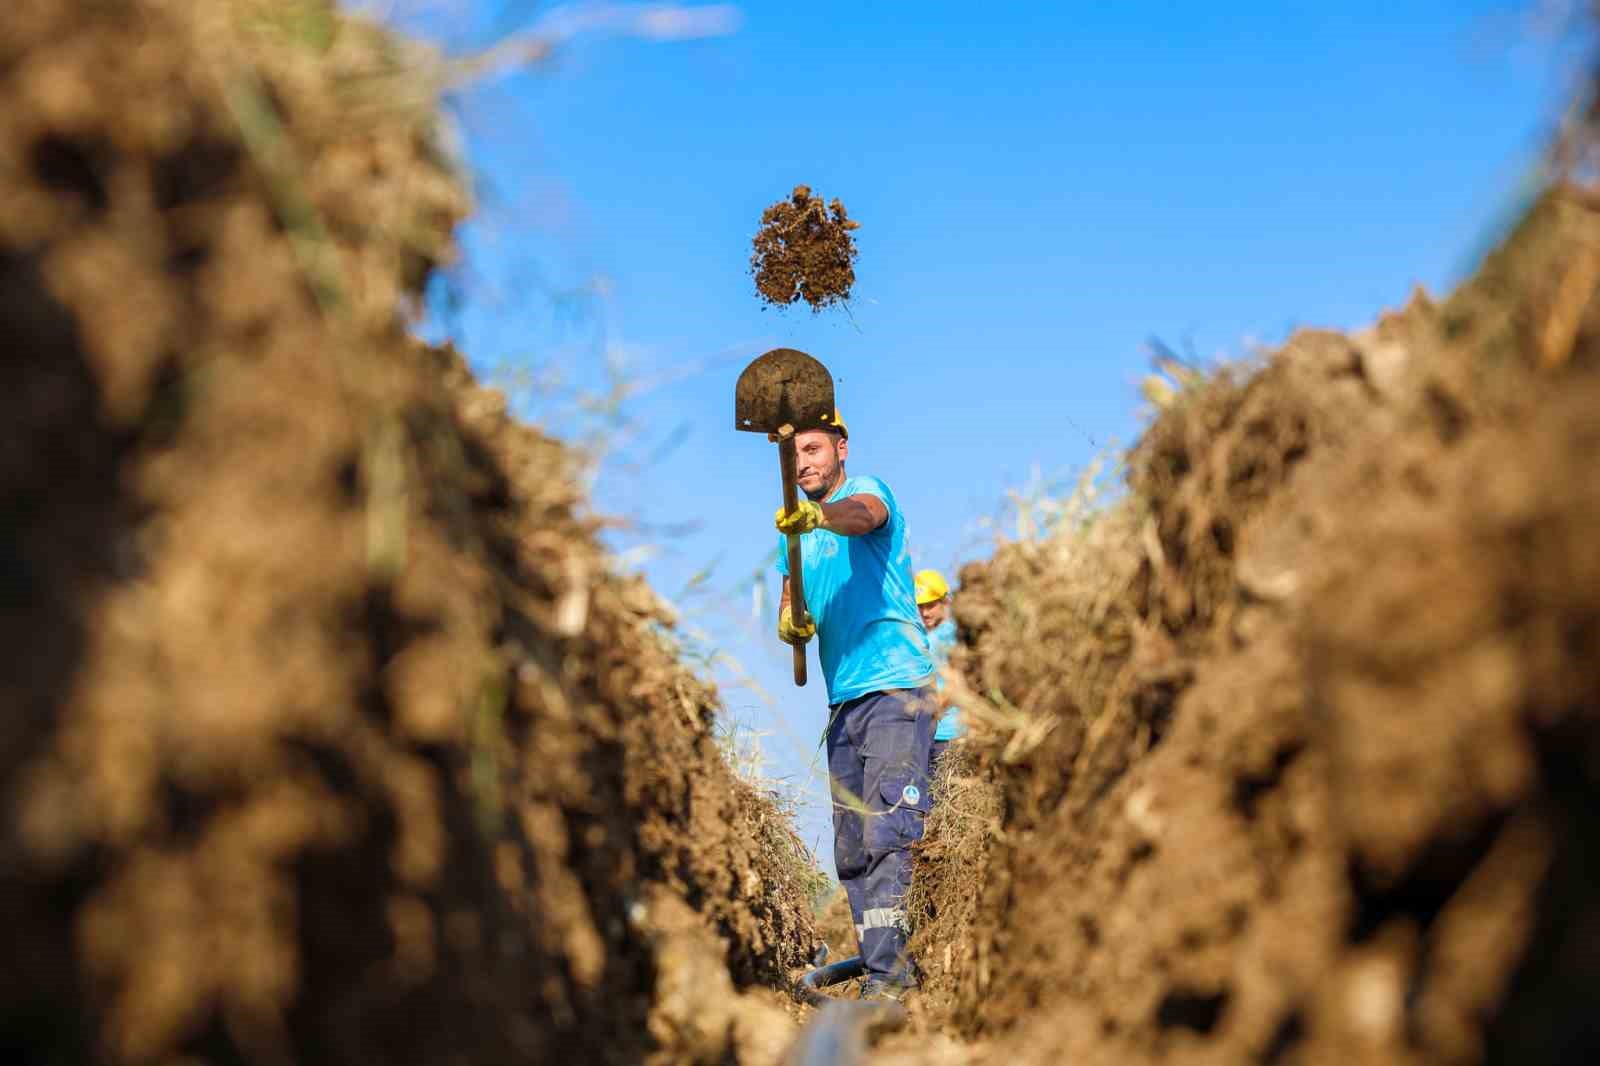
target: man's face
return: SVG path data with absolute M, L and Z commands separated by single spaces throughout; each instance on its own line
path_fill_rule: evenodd
M 826 430 L 811 430 L 797 434 L 795 438 L 797 458 L 797 485 L 813 501 L 823 500 L 837 485 L 841 475 L 841 467 L 848 454 L 848 441 Z
M 949 617 L 950 603 L 950 598 L 947 596 L 932 602 L 918 605 L 918 609 L 926 629 L 931 630 L 944 622 Z

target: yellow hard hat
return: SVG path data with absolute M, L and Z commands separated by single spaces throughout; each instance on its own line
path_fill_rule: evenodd
M 837 409 L 835 409 L 832 421 L 832 428 L 836 430 L 843 439 L 848 439 L 849 435 L 846 424 Z
M 914 594 L 917 605 L 921 606 L 938 601 L 949 595 L 949 588 L 945 578 L 935 569 L 924 569 L 914 574 Z

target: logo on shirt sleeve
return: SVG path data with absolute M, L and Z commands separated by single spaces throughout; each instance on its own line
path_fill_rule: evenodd
M 903 788 L 901 796 L 902 802 L 910 806 L 916 806 L 920 801 L 921 795 L 920 790 L 914 785 L 908 784 Z

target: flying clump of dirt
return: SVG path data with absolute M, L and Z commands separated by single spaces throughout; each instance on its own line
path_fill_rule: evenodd
M 861 224 L 848 218 L 844 205 L 837 197 L 827 204 L 806 185 L 797 185 L 788 199 L 773 204 L 762 213 L 760 228 L 754 237 L 750 267 L 760 299 L 773 306 L 788 306 L 804 299 L 815 313 L 830 305 L 848 300 L 855 278 L 854 264 L 858 255 L 853 233 Z

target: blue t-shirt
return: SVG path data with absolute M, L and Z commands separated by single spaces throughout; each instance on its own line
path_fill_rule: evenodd
M 868 534 L 848 538 L 821 528 L 800 536 L 805 603 L 817 627 L 818 648 L 830 706 L 877 691 L 920 687 L 934 680 L 934 667 L 914 598 L 911 562 L 906 547 L 906 522 L 886 484 L 874 477 L 847 477 L 827 503 L 864 493 L 879 498 L 888 510 L 886 522 Z M 779 535 L 778 572 L 788 576 L 786 537 Z
M 942 669 L 948 662 L 950 654 L 956 643 L 957 629 L 954 620 L 948 618 L 928 633 L 930 649 L 937 667 Z M 934 737 L 935 741 L 949 741 L 957 738 L 965 732 L 959 720 L 959 709 L 951 705 L 945 711 L 938 724 Z M 938 678 L 937 687 L 941 692 L 945 686 L 942 674 Z

